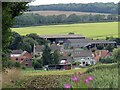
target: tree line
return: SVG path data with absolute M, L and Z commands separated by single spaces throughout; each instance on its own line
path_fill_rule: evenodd
M 62 24 L 77 23 L 84 23 L 89 22 L 87 23 L 92 22 L 109 22 L 118 21 L 118 19 L 117 15 L 102 15 L 98 14 L 94 15 L 91 14 L 87 15 L 80 15 L 72 14 L 68 16 L 64 15 L 66 14 L 57 15 L 43 16 L 38 14 L 28 13 L 26 14 L 24 14 L 15 18 L 14 27 L 18 27 L 31 26 L 43 25 L 58 24 Z
M 99 3 L 95 2 L 97 3 L 92 3 L 84 4 L 80 3 L 78 4 L 74 3 L 66 4 L 57 4 L 45 5 L 33 6 L 29 6 L 28 12 L 29 11 L 33 11 L 46 10 L 50 10 L 65 11 L 71 11 L 86 12 L 91 12 L 102 13 L 106 13 L 117 14 L 118 12 L 118 5 L 112 2 L 110 3 Z

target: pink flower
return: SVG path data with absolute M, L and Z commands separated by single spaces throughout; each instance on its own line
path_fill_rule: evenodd
M 66 84 L 65 83 L 64 88 L 71 88 L 70 84 Z
M 84 82 L 87 84 L 89 83 L 89 80 L 87 79 L 86 78 Z
M 72 81 L 76 82 L 78 79 L 76 76 L 73 76 L 72 79 Z
M 90 76 L 85 79 L 85 83 L 88 83 L 94 79 L 92 78 L 94 77 Z
M 90 81 L 94 80 L 93 79 L 92 75 L 91 77 L 90 75 L 87 79 Z

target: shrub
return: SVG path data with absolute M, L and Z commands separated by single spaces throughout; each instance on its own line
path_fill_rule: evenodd
M 24 66 L 22 66 L 22 69 L 25 70 L 27 68 Z
M 98 70 L 102 69 L 103 70 L 107 68 L 111 69 L 114 68 L 118 68 L 118 64 L 116 63 L 112 64 L 106 64 L 96 65 L 89 68 L 86 72 L 87 73 L 93 72 L 94 70 Z
M 34 67 L 33 65 L 34 69 L 38 69 L 42 68 L 42 64 L 37 61 L 34 62 Z
M 21 66 L 22 65 L 18 62 L 15 62 L 14 66 L 17 68 L 20 68 Z
M 111 57 L 107 57 L 103 59 L 101 57 L 99 61 L 102 63 L 106 63 L 104 64 L 110 63 L 114 63 L 115 62 L 113 58 Z

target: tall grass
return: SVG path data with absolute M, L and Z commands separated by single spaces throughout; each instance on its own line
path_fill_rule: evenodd
M 20 87 L 16 85 L 23 79 L 23 76 L 20 70 L 14 68 L 12 69 L 6 69 L 6 72 L 3 72 L 2 77 L 2 87 L 5 88 L 10 88 L 15 87 L 13 88 L 18 87 Z

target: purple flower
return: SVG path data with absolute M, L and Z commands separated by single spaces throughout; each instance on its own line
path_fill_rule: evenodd
M 88 83 L 94 79 L 92 78 L 94 77 L 90 76 L 85 79 L 85 83 Z
M 86 78 L 84 82 L 87 84 L 89 83 L 89 80 L 87 79 Z
M 76 82 L 78 79 L 76 76 L 73 76 L 72 79 L 72 81 Z
M 66 84 L 65 83 L 64 88 L 70 88 L 71 87 L 70 84 Z
M 94 80 L 93 79 L 92 75 L 91 77 L 90 75 L 87 79 L 90 81 Z

